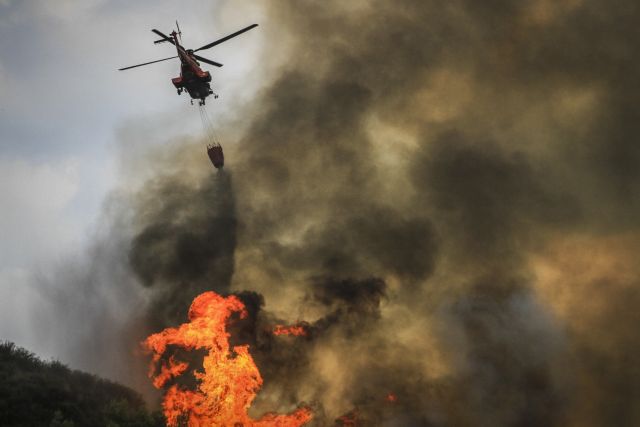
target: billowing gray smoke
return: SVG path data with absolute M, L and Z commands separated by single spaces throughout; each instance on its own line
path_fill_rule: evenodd
M 261 26 L 267 51 L 286 50 L 286 55 L 259 96 L 244 110 L 245 132 L 239 142 L 226 144 L 227 172 L 208 172 L 188 154 L 192 144 L 171 153 L 132 205 L 135 217 L 126 254 L 132 270 L 147 290 L 146 329 L 179 323 L 194 295 L 205 290 L 240 293 L 253 315 L 233 328 L 233 339 L 248 343 L 266 381 L 252 411 L 289 410 L 302 401 L 314 407 L 316 425 L 325 426 L 342 416 L 372 426 L 595 426 L 640 424 L 640 374 L 631 357 L 640 347 L 637 333 L 639 294 L 637 255 L 640 244 L 640 147 L 637 143 L 640 63 L 639 5 L 635 1 L 545 0 L 347 2 L 309 0 L 271 3 Z M 275 337 L 268 331 L 276 323 L 307 321 L 309 337 Z M 164 167 L 176 163 L 201 171 L 187 180 Z
M 234 253 L 236 242 L 236 217 L 231 175 L 223 171 L 204 180 L 194 188 L 171 176 L 154 179 L 146 185 L 140 199 L 137 213 L 141 226 L 132 240 L 129 255 L 129 262 L 143 286 L 152 288 L 152 300 L 148 310 L 150 317 L 146 322 L 155 330 L 175 325 L 185 319 L 190 302 L 203 291 L 212 290 L 221 293 L 228 293 L 234 266 Z

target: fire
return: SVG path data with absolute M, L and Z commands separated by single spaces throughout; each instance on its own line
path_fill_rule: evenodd
M 346 414 L 341 416 L 336 419 L 336 425 L 343 427 L 357 427 L 362 424 L 359 420 L 358 413 L 357 409 Z
M 238 313 L 242 319 L 248 316 L 244 304 L 235 296 L 223 297 L 213 292 L 206 292 L 195 298 L 189 310 L 189 323 L 182 324 L 177 328 L 168 328 L 161 332 L 149 336 L 143 343 L 144 348 L 153 353 L 150 375 L 156 388 L 162 388 L 172 379 L 184 373 L 188 368 L 188 363 L 178 362 L 171 356 L 166 362 L 163 358 L 169 346 L 177 346 L 188 350 L 203 349 L 209 350 L 203 361 L 204 372 L 194 371 L 194 376 L 200 381 L 196 390 L 186 390 L 175 384 L 169 387 L 164 397 L 163 408 L 169 426 L 187 425 L 191 427 L 209 426 L 232 427 L 296 427 L 304 425 L 312 419 L 312 412 L 307 408 L 301 408 L 287 415 L 269 413 L 257 420 L 252 419 L 247 412 L 263 382 L 261 375 L 250 354 L 248 345 L 230 347 L 226 326 L 231 314 Z
M 307 336 L 308 332 L 305 326 L 301 325 L 288 326 L 282 325 L 276 325 L 273 330 L 273 334 L 277 336 L 285 335 L 298 336 Z
M 386 399 L 389 403 L 393 403 L 397 402 L 397 397 L 396 395 L 392 393 L 388 393 L 386 397 Z

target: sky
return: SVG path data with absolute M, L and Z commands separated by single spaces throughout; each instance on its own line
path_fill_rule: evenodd
M 45 356 L 57 356 L 28 331 L 40 325 L 30 325 L 32 313 L 46 304 L 36 277 L 84 251 L 99 225 L 101 209 L 106 196 L 118 185 L 118 170 L 121 153 L 118 132 L 128 126 L 137 126 L 148 132 L 147 144 L 162 144 L 175 135 L 198 135 L 202 130 L 198 111 L 187 102 L 186 94 L 178 98 L 170 81 L 179 71 L 177 59 L 120 73 L 119 68 L 169 56 L 174 52 L 166 45 L 153 45 L 156 36 L 149 29 L 156 28 L 169 33 L 179 20 L 186 47 L 197 47 L 259 20 L 260 7 L 235 5 L 231 2 L 191 1 L 76 1 L 2 0 L 0 4 L 0 196 L 2 203 L 0 223 L 0 338 L 14 341 Z M 234 108 L 251 97 L 260 85 L 259 53 L 265 37 L 255 30 L 253 36 L 234 40 L 235 46 L 221 45 L 207 54 L 225 66 L 212 71 L 214 88 L 221 96 L 218 103 L 209 106 L 210 114 L 236 114 Z

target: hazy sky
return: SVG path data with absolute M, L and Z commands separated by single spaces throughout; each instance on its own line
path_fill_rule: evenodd
M 173 55 L 170 45 L 153 45 L 152 27 L 169 33 L 179 19 L 185 45 L 197 47 L 252 23 L 260 21 L 260 8 L 223 1 L 149 1 L 63 0 L 54 2 L 42 0 L 0 0 L 0 201 L 0 339 L 8 339 L 46 356 L 54 356 L 32 336 L 32 313 L 43 307 L 44 301 L 36 278 L 84 250 L 96 228 L 102 204 L 110 189 L 122 184 L 117 181 L 119 130 L 132 127 L 148 131 L 147 144 L 162 144 L 173 136 L 201 133 L 201 125 L 197 108 L 189 105 L 187 95 L 177 96 L 170 81 L 179 71 L 177 59 L 120 73 L 118 68 Z M 209 57 L 223 63 L 224 67 L 212 71 L 215 89 L 222 97 L 208 109 L 212 115 L 234 113 L 234 106 L 249 98 L 260 82 L 258 56 L 263 40 L 255 30 L 251 37 L 241 37 L 207 52 Z

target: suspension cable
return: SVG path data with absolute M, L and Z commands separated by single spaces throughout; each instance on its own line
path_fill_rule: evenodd
M 206 135 L 207 142 L 212 145 L 220 145 L 220 141 L 216 131 L 213 123 L 206 109 L 206 105 L 199 105 L 199 111 L 204 131 Z

